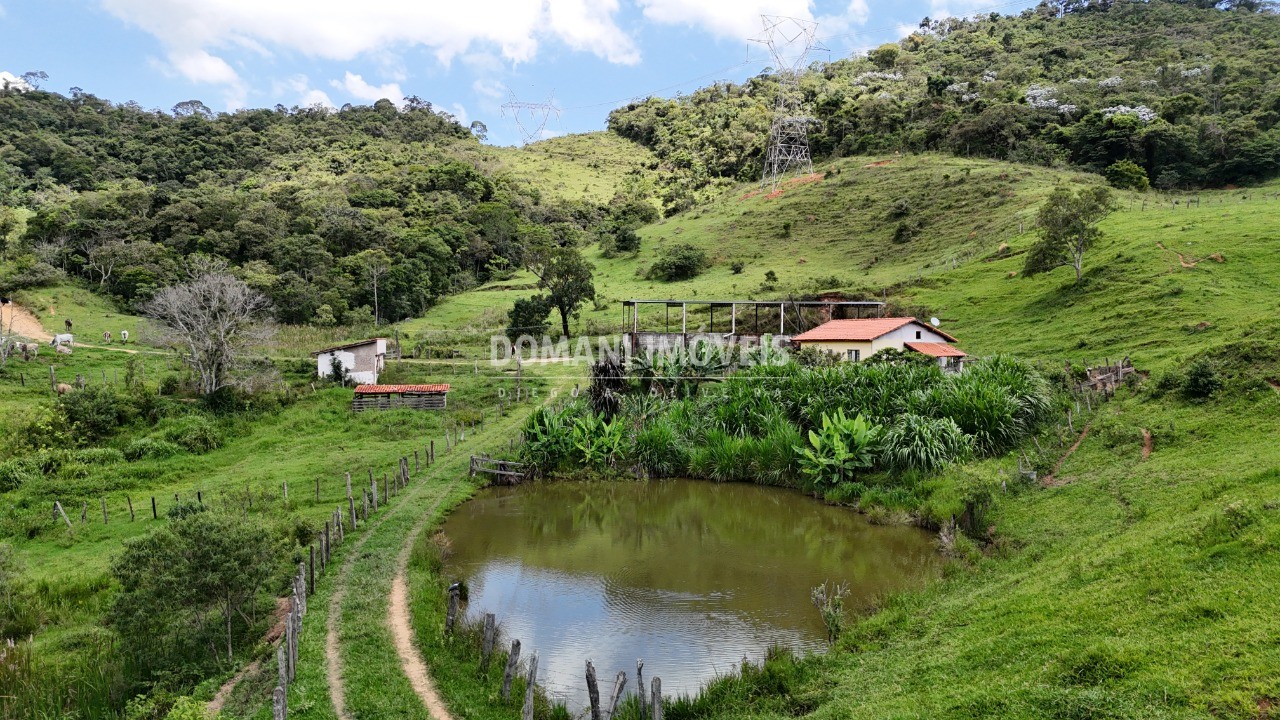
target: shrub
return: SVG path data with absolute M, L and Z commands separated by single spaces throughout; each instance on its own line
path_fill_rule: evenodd
M 165 440 L 176 444 L 192 453 L 201 454 L 218 448 L 222 443 L 222 436 L 209 419 L 199 415 L 188 415 L 169 422 L 162 430 L 162 435 Z
M 39 480 L 43 474 L 39 464 L 30 457 L 17 457 L 0 463 L 0 492 L 8 492 L 18 488 L 24 484 Z
M 734 261 L 731 265 L 731 270 L 733 274 L 740 274 L 744 271 L 745 267 L 745 262 L 738 260 L 740 261 Z
M 969 459 L 973 453 L 973 439 L 964 434 L 958 425 L 949 418 L 934 419 L 908 413 L 898 417 L 885 433 L 882 439 L 882 464 L 898 473 L 913 471 L 932 472 L 948 464 Z
M 1194 401 L 1202 401 L 1209 398 L 1221 389 L 1223 384 L 1216 366 L 1213 362 L 1207 359 L 1202 358 L 1190 363 L 1180 384 L 1181 393 L 1187 399 Z
M 108 387 L 102 386 L 89 386 L 80 390 L 71 392 L 61 397 L 58 402 L 58 408 L 69 424 L 73 441 L 82 445 L 92 444 L 110 436 L 117 427 L 128 422 L 133 417 L 134 409 L 128 401 Z
M 1147 190 L 1150 185 L 1146 171 L 1140 166 L 1129 160 L 1121 160 L 1107 167 L 1103 173 L 1109 183 L 1114 187 L 1120 189 L 1131 189 L 1141 191 Z
M 182 451 L 181 447 L 172 442 L 150 437 L 133 440 L 124 450 L 124 456 L 131 461 L 149 458 L 161 459 L 171 457 Z
M 710 265 L 707 254 L 701 249 L 686 243 L 680 243 L 666 249 L 650 268 L 647 274 L 647 279 L 656 279 L 670 282 L 691 279 L 698 275 Z

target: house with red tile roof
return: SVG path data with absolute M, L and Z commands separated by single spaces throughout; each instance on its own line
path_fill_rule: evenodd
M 887 318 L 847 319 L 832 320 L 793 337 L 792 342 L 800 347 L 808 347 L 834 354 L 847 361 L 862 361 L 885 349 L 894 349 L 919 353 L 935 358 L 944 369 L 959 369 L 963 359 L 968 355 L 951 344 L 958 342 L 955 337 L 913 317 L 891 317 Z

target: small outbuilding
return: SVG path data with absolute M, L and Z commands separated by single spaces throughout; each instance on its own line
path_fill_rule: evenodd
M 386 385 L 366 384 L 355 387 L 352 407 L 353 411 L 398 409 L 403 408 L 423 410 L 442 410 L 446 408 L 447 394 L 450 388 L 449 384 L 414 384 Z
M 953 346 L 957 339 L 934 326 L 912 317 L 876 318 L 831 320 L 791 339 L 799 347 L 809 347 L 839 355 L 842 359 L 855 362 L 867 359 L 881 350 L 890 349 L 917 352 L 935 358 L 944 369 L 958 370 L 967 354 Z
M 372 338 L 323 349 L 310 353 L 316 358 L 318 376 L 322 378 L 332 377 L 335 360 L 339 362 L 352 382 L 359 384 L 377 384 L 379 374 L 385 367 L 387 344 L 387 338 Z

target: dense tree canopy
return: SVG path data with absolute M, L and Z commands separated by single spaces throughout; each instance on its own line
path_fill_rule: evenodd
M 225 259 L 238 277 L 271 300 L 277 320 L 288 322 L 358 322 L 367 317 L 392 322 L 422 313 L 442 296 L 510 273 L 523 265 L 522 248 L 534 228 L 547 228 L 575 242 L 596 237 L 597 227 L 613 220 L 610 208 L 588 203 L 544 203 L 536 186 L 510 178 L 469 129 L 419 98 L 409 98 L 402 109 L 388 101 L 336 110 L 279 107 L 216 115 L 196 99 L 177 104 L 172 113 L 145 110 L 132 103 L 116 105 L 74 88 L 68 96 L 42 91 L 0 91 L 0 251 L 9 261 L 0 273 L 0 292 L 78 276 L 137 312 L 162 288 L 181 281 L 184 258 L 195 253 Z M 26 208 L 31 215 L 20 230 L 13 208 Z M 634 205 L 619 197 L 616 212 L 630 212 Z
M 917 30 L 898 43 L 876 49 L 868 55 L 813 65 L 800 81 L 808 111 L 820 120 L 810 138 L 815 157 L 899 151 L 938 150 L 1046 165 L 1071 164 L 1097 173 L 1126 159 L 1138 165 L 1154 180 L 1167 172 L 1174 185 L 1187 187 L 1256 181 L 1280 172 L 1280 21 L 1269 3 L 1168 0 L 1049 0 L 1016 16 L 989 15 L 922 22 Z M 608 127 L 653 149 L 663 161 L 662 196 L 669 212 L 688 207 L 693 191 L 718 179 L 743 180 L 758 178 L 778 83 L 768 71 L 741 84 L 719 83 L 676 99 L 648 98 L 612 112 Z

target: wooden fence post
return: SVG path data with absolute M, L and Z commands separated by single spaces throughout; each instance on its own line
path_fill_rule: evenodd
M 82 524 L 87 522 L 87 501 L 82 501 L 82 511 L 80 516 L 80 520 Z
M 352 497 L 351 478 L 350 472 L 345 473 L 346 492 L 348 498 Z
M 324 532 L 323 553 L 323 567 L 327 565 L 331 557 L 331 521 L 326 519 Z
M 586 679 L 590 705 L 590 712 L 591 720 L 602 720 L 601 716 L 600 699 L 595 668 L 590 660 L 586 660 Z
M 619 671 L 615 678 L 615 682 L 610 697 L 608 708 L 608 717 L 612 720 L 615 716 L 618 704 L 626 685 L 627 679 L 625 671 Z
M 445 626 L 445 634 L 448 635 L 452 634 L 458 611 L 460 590 L 458 583 L 454 583 L 448 589 L 448 602 Z
M 661 687 L 661 681 L 659 677 L 654 677 L 651 684 L 651 720 L 663 720 L 663 701 Z
M 646 708 L 645 685 L 643 677 L 643 673 L 644 663 L 642 659 L 637 659 L 636 669 L 637 689 L 637 697 L 639 708 L 639 717 L 644 720 L 646 713 Z
M 367 489 L 362 491 L 363 507 L 362 520 L 368 523 L 369 515 L 369 493 Z
M 309 549 L 308 580 L 307 595 L 313 595 L 315 591 L 315 571 L 316 557 L 315 544 L 310 544 Z
M 503 680 L 501 694 L 501 698 L 505 701 L 509 700 L 510 694 L 510 690 L 518 665 L 521 647 L 521 643 L 518 639 L 512 641 L 511 647 L 503 675 Z
M 320 479 L 317 477 L 315 480 L 315 500 L 316 504 L 319 504 L 320 498 Z
M 286 512 L 288 508 L 288 486 L 287 481 L 283 481 L 282 486 L 282 490 L 283 502 Z
M 487 673 L 495 639 L 496 627 L 496 621 L 494 613 L 486 613 L 483 622 L 481 671 Z
M 278 686 L 282 687 L 288 684 L 288 667 L 287 663 L 285 643 L 281 642 L 277 647 L 277 653 L 276 653 L 278 668 Z
M 353 496 L 348 496 L 349 508 L 349 513 L 351 524 L 351 529 L 354 533 L 357 529 L 356 522 L 356 514 Z
M 157 506 L 155 496 L 151 496 L 151 505 L 153 513 L 153 520 L 158 519 Z
M 130 495 L 126 497 L 128 508 L 130 514 L 131 522 L 135 521 L 136 519 L 134 508 L 133 508 Z
M 102 513 L 104 520 L 104 525 L 108 524 L 108 516 L 107 505 L 106 501 L 105 496 L 101 498 L 101 505 Z
M 54 506 L 56 513 L 61 516 L 62 519 L 66 524 L 69 530 L 73 529 L 72 523 L 59 501 L 55 501 Z
M 429 457 L 429 462 L 434 464 L 435 460 L 435 446 L 434 439 L 430 440 Z
M 272 709 L 273 707 L 273 720 L 287 720 L 287 693 L 283 687 L 277 686 L 273 692 Z
M 525 697 L 522 709 L 522 720 L 533 720 L 534 714 L 534 702 L 538 662 L 537 652 L 534 652 L 531 657 L 525 692 Z
M 415 447 L 414 454 L 414 473 L 417 474 L 420 472 L 419 456 L 419 452 Z

